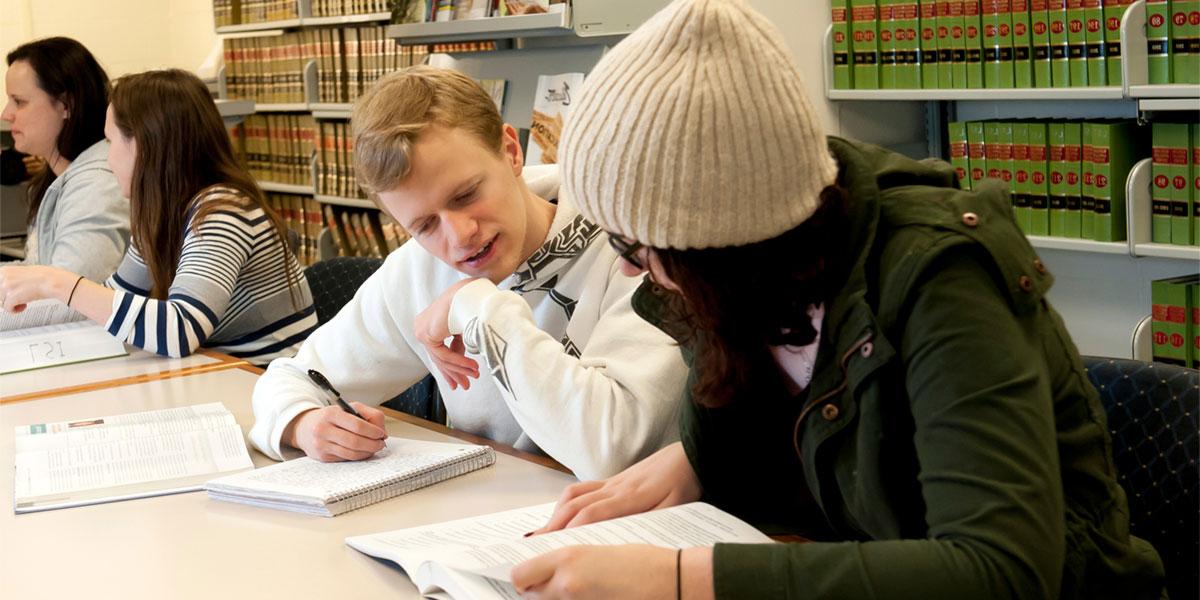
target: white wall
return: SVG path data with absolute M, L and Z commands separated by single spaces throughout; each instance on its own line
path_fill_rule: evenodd
M 0 53 L 6 53 L 21 43 L 45 37 L 60 35 L 77 39 L 92 52 L 111 77 L 150 69 L 174 67 L 195 71 L 209 54 L 217 40 L 213 29 L 211 0 L 0 0 Z M 0 79 L 7 68 L 0 60 Z

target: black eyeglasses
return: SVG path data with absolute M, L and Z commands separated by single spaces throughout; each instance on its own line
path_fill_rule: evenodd
M 611 247 L 617 252 L 620 257 L 639 269 L 647 268 L 635 256 L 638 251 L 644 247 L 641 243 L 634 241 L 630 242 L 619 236 L 610 233 L 608 240 Z

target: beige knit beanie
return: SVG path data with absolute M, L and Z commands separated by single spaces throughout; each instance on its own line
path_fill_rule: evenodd
M 588 77 L 562 135 L 559 152 L 564 187 L 583 215 L 603 228 L 654 247 L 683 249 L 742 245 L 772 238 L 798 225 L 816 210 L 820 191 L 835 181 L 837 170 L 822 129 L 806 97 L 798 70 L 774 26 L 740 0 L 675 0 L 609 51 Z

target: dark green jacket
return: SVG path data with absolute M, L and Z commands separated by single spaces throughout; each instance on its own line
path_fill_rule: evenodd
M 681 424 L 683 445 L 704 489 L 704 498 L 770 531 L 800 531 L 816 541 L 807 544 L 717 545 L 713 558 L 717 598 L 871 599 L 1016 598 L 1112 599 L 1159 598 L 1163 567 L 1150 545 L 1129 535 L 1127 502 L 1115 478 L 1105 414 L 1060 318 L 1043 297 L 1053 281 L 1013 221 L 1007 194 L 996 189 L 973 193 L 957 190 L 949 164 L 914 161 L 877 147 L 831 138 L 830 146 L 841 166 L 840 184 L 848 190 L 851 232 L 839 250 L 854 259 L 846 285 L 828 305 L 813 380 L 799 397 L 741 398 L 718 410 L 688 405 Z M 661 325 L 662 301 L 646 286 L 635 295 L 634 306 L 646 318 Z

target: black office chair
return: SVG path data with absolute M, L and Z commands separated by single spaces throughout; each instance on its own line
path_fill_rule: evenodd
M 331 319 L 351 300 L 358 289 L 383 263 L 381 259 L 365 257 L 337 257 L 317 262 L 305 269 L 305 273 L 313 298 L 319 323 L 323 325 Z M 445 410 L 435 381 L 431 374 L 383 405 L 388 407 L 429 420 L 444 424 L 446 420 Z
M 1120 483 L 1128 495 L 1131 533 L 1148 541 L 1157 549 L 1164 562 L 1169 593 L 1172 598 L 1200 598 L 1200 502 L 1200 472 L 1197 465 L 1200 412 L 1200 371 L 1161 363 L 1085 356 L 1083 361 L 1090 380 L 1099 392 L 1108 417 L 1108 426 L 1113 439 L 1113 452 Z
M 358 289 L 383 263 L 382 259 L 366 257 L 336 257 L 314 263 L 305 269 L 305 275 L 311 291 L 319 322 L 322 325 L 331 320 L 354 295 Z

